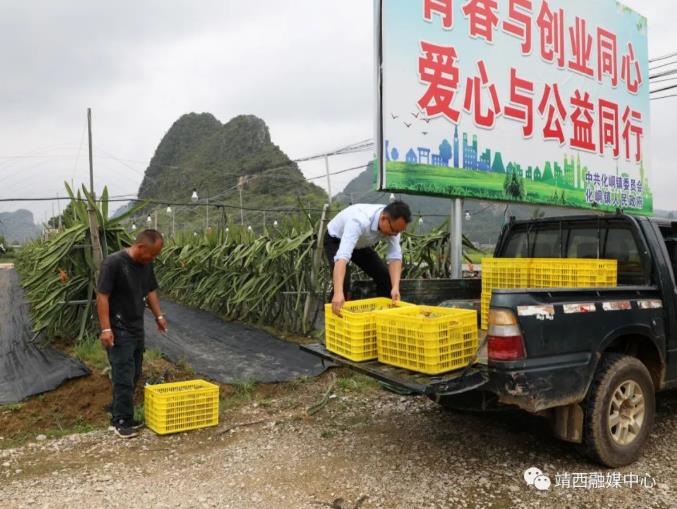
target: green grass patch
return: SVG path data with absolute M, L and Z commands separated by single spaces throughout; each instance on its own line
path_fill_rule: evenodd
M 235 392 L 229 395 L 224 395 L 222 391 L 220 394 L 220 399 L 219 410 L 221 415 L 230 410 L 236 408 L 253 399 L 256 387 L 256 383 L 250 380 L 235 381 L 232 385 Z
M 95 368 L 96 370 L 101 371 L 109 366 L 107 354 L 103 346 L 100 344 L 99 340 L 93 337 L 86 337 L 81 340 L 76 342 L 74 349 L 74 353 L 76 357 L 86 364 Z
M 135 405 L 134 410 L 134 414 L 133 418 L 138 421 L 143 422 L 145 422 L 144 405 L 142 402 L 141 404 L 137 405 Z
M 287 386 L 291 391 L 295 391 L 308 384 L 312 382 L 313 378 L 306 376 L 302 376 L 288 382 Z
M 370 377 L 359 374 L 353 374 L 355 375 L 337 378 L 336 382 L 336 386 L 343 391 L 348 392 L 363 392 L 375 389 L 379 387 L 379 382 Z
M 241 398 L 245 400 L 251 400 L 256 386 L 256 382 L 249 380 L 245 380 L 241 381 L 237 381 L 232 384 L 235 390 L 235 394 Z
M 190 374 L 194 374 L 194 371 L 192 367 L 187 361 L 184 357 L 181 357 L 175 364 L 180 370 Z
M 162 358 L 162 352 L 157 348 L 151 348 L 146 350 L 144 353 L 144 362 L 152 362 L 158 360 Z
M 80 419 L 75 423 L 71 425 L 64 427 L 59 427 L 55 429 L 48 431 L 44 433 L 48 438 L 58 438 L 74 434 L 88 433 L 100 428 L 98 428 L 82 419 Z
M 0 413 L 7 412 L 16 412 L 20 410 L 23 406 L 23 403 L 12 403 L 8 404 L 0 405 Z

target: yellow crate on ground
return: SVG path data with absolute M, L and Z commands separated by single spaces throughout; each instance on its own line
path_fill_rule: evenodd
M 146 426 L 155 432 L 161 435 L 218 425 L 219 411 L 219 386 L 205 381 L 197 379 L 195 380 L 144 386 L 144 413 Z
M 377 331 L 378 357 L 379 362 L 431 375 L 435 375 L 465 367 L 477 350 L 478 343 L 477 312 L 473 310 L 428 306 L 413 306 L 375 312 Z
M 346 302 L 341 310 L 341 318 L 332 313 L 331 304 L 325 304 L 325 337 L 327 350 L 357 362 L 376 359 L 377 355 L 375 311 L 393 308 L 392 299 L 380 297 Z M 400 302 L 400 307 L 412 306 L 410 303 Z
M 617 283 L 617 260 L 595 259 L 552 259 L 534 258 L 531 263 L 530 274 L 530 288 L 558 288 L 581 287 L 614 287 Z

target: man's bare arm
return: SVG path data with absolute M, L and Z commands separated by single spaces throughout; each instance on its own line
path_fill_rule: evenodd
M 147 296 L 147 301 L 150 308 L 152 312 L 156 319 L 157 324 L 160 331 L 166 332 L 168 328 L 167 322 L 162 313 L 158 296 L 156 291 L 151 291 Z
M 97 293 L 96 301 L 97 313 L 101 327 L 100 340 L 102 344 L 105 348 L 111 348 L 114 344 L 114 336 L 111 328 L 110 319 L 109 298 L 109 294 Z
M 399 290 L 401 276 L 402 264 L 402 260 L 392 260 L 388 265 L 392 288 L 391 293 L 391 297 L 394 303 L 395 302 L 400 300 L 400 288 Z
M 344 287 L 344 282 L 346 274 L 347 262 L 345 259 L 339 259 L 334 263 L 333 276 L 333 286 L 332 309 L 333 313 L 340 316 L 340 312 L 345 302 L 345 297 L 343 289 Z

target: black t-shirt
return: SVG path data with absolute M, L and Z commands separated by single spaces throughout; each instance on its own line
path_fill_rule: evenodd
M 111 325 L 115 337 L 127 337 L 144 338 L 144 313 L 145 305 L 144 300 L 148 293 L 158 288 L 152 264 L 141 264 L 134 261 L 124 249 L 106 257 L 101 266 L 97 288 L 97 292 L 109 295 L 109 309 Z

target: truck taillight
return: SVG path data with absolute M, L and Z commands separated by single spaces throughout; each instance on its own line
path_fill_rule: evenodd
M 489 314 L 487 340 L 488 346 L 488 361 L 497 361 L 518 360 L 526 357 L 526 353 L 523 338 L 516 317 L 511 311 L 503 310 L 495 310 L 491 309 Z

